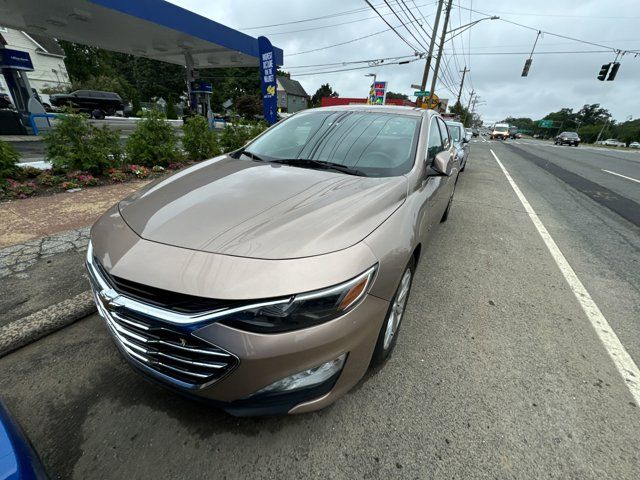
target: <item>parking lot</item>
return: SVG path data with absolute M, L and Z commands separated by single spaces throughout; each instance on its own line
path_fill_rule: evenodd
M 640 407 L 632 392 L 640 391 L 633 367 L 640 362 L 640 213 L 640 154 L 597 149 L 558 147 L 537 141 L 491 142 L 474 139 L 468 166 L 459 178 L 450 219 L 438 228 L 422 255 L 396 350 L 384 368 L 369 373 L 359 386 L 332 406 L 317 413 L 287 417 L 239 419 L 147 383 L 123 361 L 97 314 L 0 359 L 0 391 L 37 448 L 52 478 L 462 478 L 587 478 L 636 479 L 640 462 Z M 606 334 L 616 333 L 622 352 L 632 360 L 624 378 L 583 307 L 574 285 L 570 285 L 497 160 L 501 162 L 608 323 Z

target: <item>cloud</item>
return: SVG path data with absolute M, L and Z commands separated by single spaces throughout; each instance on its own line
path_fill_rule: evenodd
M 640 116 L 640 96 L 637 92 L 640 75 L 640 57 L 624 56 L 615 82 L 601 82 L 596 79 L 600 66 L 613 60 L 615 55 L 607 53 L 534 55 L 529 77 L 519 76 L 536 36 L 536 32 L 497 19 L 480 23 L 446 46 L 447 57 L 454 51 L 458 54 L 448 62 L 450 75 L 457 84 L 461 75 L 458 71 L 466 65 L 471 68 L 463 94 L 463 101 L 467 102 L 472 88 L 483 100 L 477 109 L 486 121 L 501 119 L 509 115 L 538 118 L 564 107 L 579 109 L 584 103 L 599 103 L 610 110 L 617 120 Z M 406 55 L 414 52 L 391 31 L 356 42 L 307 54 L 292 56 L 288 54 L 346 41 L 389 28 L 360 0 L 326 0 L 321 3 L 295 0 L 223 0 L 212 2 L 205 0 L 172 0 L 176 4 L 253 36 L 265 35 L 285 52 L 285 68 Z M 509 3 L 493 0 L 473 1 L 475 9 L 536 28 L 618 48 L 640 49 L 636 0 L 618 0 L 611 9 L 611 3 L 594 0 L 575 2 L 543 0 L 526 3 Z M 292 76 L 300 81 L 311 96 L 321 84 L 328 83 L 344 97 L 365 97 L 370 80 L 365 73 L 377 73 L 378 79 L 388 81 L 390 90 L 412 95 L 411 84 L 420 83 L 425 62 L 421 61 L 404 65 L 380 66 L 348 72 L 299 76 L 303 72 L 333 70 L 350 67 L 291 68 Z M 538 42 L 537 51 L 603 50 L 599 46 L 581 44 L 568 39 L 545 35 Z M 454 6 L 451 16 L 452 29 L 483 16 Z M 356 9 L 363 9 L 351 14 L 281 26 L 253 29 L 247 27 L 275 24 L 332 14 Z M 433 0 L 414 0 L 421 12 L 432 25 L 436 8 Z M 458 84 L 449 90 L 440 86 L 435 90 L 441 97 L 456 98 Z M 400 27 L 399 32 L 414 44 L 418 43 Z M 473 3 L 467 0 L 457 0 L 462 7 L 468 7 Z M 499 52 L 522 52 L 522 55 L 498 55 Z M 385 16 L 394 25 L 399 23 L 394 16 Z M 282 33 L 318 27 L 324 28 L 292 33 Z M 413 0 L 404 0 L 409 7 L 413 7 Z M 331 26 L 350 21 L 354 23 Z

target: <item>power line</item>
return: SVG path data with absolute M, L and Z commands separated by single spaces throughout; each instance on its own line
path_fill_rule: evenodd
M 369 10 L 368 6 L 355 9 L 349 10 L 321 16 L 302 19 L 285 22 L 281 23 L 266 25 L 248 27 L 244 27 L 238 28 L 241 30 L 251 30 L 269 28 L 273 27 L 290 25 L 337 17 L 346 15 L 350 15 L 367 11 Z M 428 6 L 434 4 L 435 2 L 424 4 L 420 6 Z M 386 5 L 380 4 L 376 6 L 378 7 L 385 8 Z M 384 15 L 391 15 L 391 12 L 387 13 L 382 14 Z M 370 18 L 376 18 L 375 16 Z
M 415 53 L 410 55 L 401 55 L 392 57 L 388 57 L 377 59 L 370 59 L 356 60 L 341 62 L 328 63 L 322 64 L 302 65 L 283 67 L 288 70 L 298 68 L 306 68 L 326 66 L 345 66 L 350 64 L 367 63 L 379 62 L 382 63 L 388 60 L 398 60 L 406 58 L 415 57 Z M 368 65 L 374 67 L 377 65 Z
M 417 49 L 402 36 L 380 13 L 371 3 L 369 0 L 365 0 L 365 1 L 369 6 L 369 7 L 375 11 L 378 15 L 402 41 L 406 44 L 413 50 L 416 52 L 420 50 L 418 49 Z
M 389 9 L 396 17 L 404 28 L 413 38 L 417 43 L 423 50 L 426 50 L 425 46 L 422 43 L 420 39 L 418 39 L 408 27 L 404 20 L 400 18 L 400 17 L 388 2 L 387 0 L 383 0 Z M 364 0 L 368 3 L 370 3 L 366 0 Z M 373 5 L 372 8 L 374 8 Z
M 321 47 L 315 49 L 287 54 L 285 55 L 290 57 L 293 56 L 309 53 L 323 50 L 351 43 L 368 38 L 390 31 L 392 29 L 385 29 L 371 34 L 356 38 L 346 41 Z
M 624 51 L 637 54 L 638 50 L 624 50 L 593 42 L 588 41 L 565 35 L 547 31 L 542 29 L 533 27 L 517 22 L 509 20 L 503 18 L 499 18 L 500 21 L 518 26 L 524 28 L 535 31 L 540 31 L 545 34 L 553 36 L 570 40 L 576 42 L 608 49 L 612 52 L 619 52 Z M 482 15 L 491 16 L 490 14 L 469 8 L 458 5 L 462 9 L 471 11 Z
M 416 24 L 420 27 L 419 30 L 416 26 L 416 30 L 422 39 L 428 44 L 431 38 L 431 37 L 407 5 L 404 0 L 401 0 L 402 4 L 405 7 L 400 6 L 400 1 L 396 0 L 396 2 L 400 7 L 403 12 L 406 10 L 409 15 L 408 15 L 405 13 L 410 22 L 409 14 L 414 20 Z M 424 36 L 423 34 L 424 31 Z M 426 34 L 426 39 L 425 37 Z

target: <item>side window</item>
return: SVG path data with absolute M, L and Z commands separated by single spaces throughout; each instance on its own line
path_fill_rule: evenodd
M 444 121 L 441 120 L 443 119 L 437 118 L 438 124 L 440 128 L 444 146 L 444 150 L 445 149 L 449 148 L 451 140 L 450 138 L 451 136 L 447 126 Z
M 439 125 L 438 127 L 437 119 L 433 118 L 431 122 L 429 130 L 428 142 L 427 151 L 427 157 L 429 161 L 432 161 L 438 153 L 444 149 L 441 135 Z

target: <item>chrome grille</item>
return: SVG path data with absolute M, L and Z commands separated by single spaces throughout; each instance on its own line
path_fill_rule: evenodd
M 204 387 L 220 379 L 232 370 L 239 362 L 235 356 L 221 348 L 204 341 L 191 334 L 189 328 L 171 324 L 154 317 L 153 313 L 161 313 L 159 309 L 150 306 L 122 294 L 114 288 L 95 266 L 95 260 L 88 257 L 87 266 L 89 271 L 98 311 L 105 320 L 114 339 L 122 351 L 130 358 L 160 378 L 182 387 L 195 389 Z

